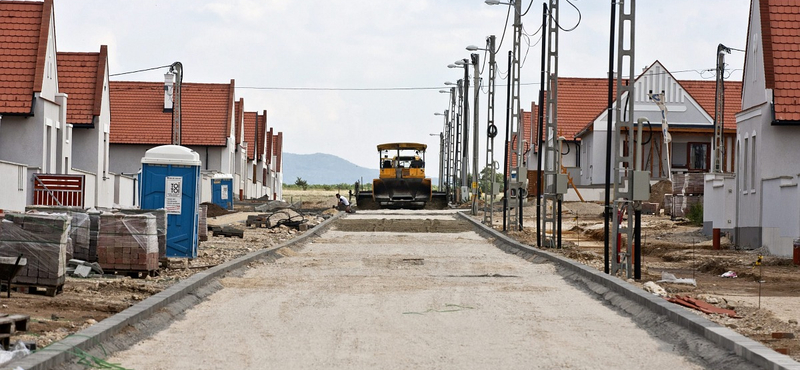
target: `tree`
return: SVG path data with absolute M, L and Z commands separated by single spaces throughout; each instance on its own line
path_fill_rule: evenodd
M 491 173 L 492 169 L 490 166 L 486 166 L 481 170 L 480 177 L 479 185 L 481 192 L 488 193 L 490 190 L 490 185 Z M 494 190 L 497 191 L 501 191 L 503 180 L 503 174 L 499 172 L 496 172 L 494 182 L 499 184 Z
M 305 191 L 308 187 L 308 185 L 307 181 L 299 177 L 298 176 L 295 182 L 295 185 L 301 188 Z

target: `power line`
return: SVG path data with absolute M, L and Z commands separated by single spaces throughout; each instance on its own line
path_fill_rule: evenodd
M 142 72 L 159 69 L 166 68 L 170 67 L 172 65 L 165 65 L 163 66 L 155 67 L 137 70 L 112 74 L 109 75 L 109 77 L 131 74 Z
M 265 86 L 262 87 L 258 86 L 235 86 L 235 89 L 260 90 L 289 91 L 409 91 L 436 90 L 447 89 L 452 86 L 422 87 L 385 87 L 363 88 L 348 88 L 326 87 L 281 87 L 271 86 L 273 87 Z M 538 85 L 540 82 L 532 82 L 530 83 L 523 83 L 520 85 Z M 496 85 L 499 86 L 506 86 L 504 85 Z

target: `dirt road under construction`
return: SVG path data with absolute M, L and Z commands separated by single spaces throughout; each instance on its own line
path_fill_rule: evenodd
M 498 240 L 490 234 L 476 232 L 475 226 L 463 217 L 447 211 L 373 211 L 347 215 L 331 221 L 318 236 L 282 248 L 238 270 L 226 273 L 192 296 L 204 297 L 168 320 L 150 319 L 105 344 L 105 350 L 119 349 L 107 361 L 129 369 L 228 369 L 395 368 L 482 369 L 627 368 L 668 369 L 712 368 L 747 369 L 756 367 L 729 351 L 616 295 L 596 283 L 585 281 L 549 259 L 497 247 Z M 163 308 L 159 312 L 179 309 Z

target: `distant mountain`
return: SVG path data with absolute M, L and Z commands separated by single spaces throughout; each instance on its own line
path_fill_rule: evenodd
M 282 157 L 283 163 L 283 182 L 287 184 L 294 184 L 297 178 L 301 178 L 311 185 L 316 185 L 351 184 L 363 179 L 365 183 L 371 183 L 373 179 L 378 176 L 378 169 L 372 169 L 361 167 L 334 155 L 318 153 L 312 154 L 296 154 L 284 152 Z

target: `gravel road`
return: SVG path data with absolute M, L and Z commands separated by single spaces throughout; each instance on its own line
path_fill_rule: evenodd
M 429 232 L 409 232 L 343 231 L 335 226 L 297 251 L 287 250 L 278 262 L 253 265 L 242 276 L 223 278 L 223 288 L 186 312 L 185 317 L 130 348 L 113 355 L 108 361 L 132 369 L 349 369 L 360 368 L 493 369 L 609 369 L 613 368 L 680 369 L 704 368 L 671 345 L 650 335 L 627 317 L 563 280 L 550 263 L 531 263 L 500 251 L 484 238 L 460 224 L 451 213 L 412 213 L 400 212 L 355 213 L 338 221 L 376 222 L 380 218 L 397 218 L 427 223 Z M 429 225 L 442 225 L 440 233 Z

